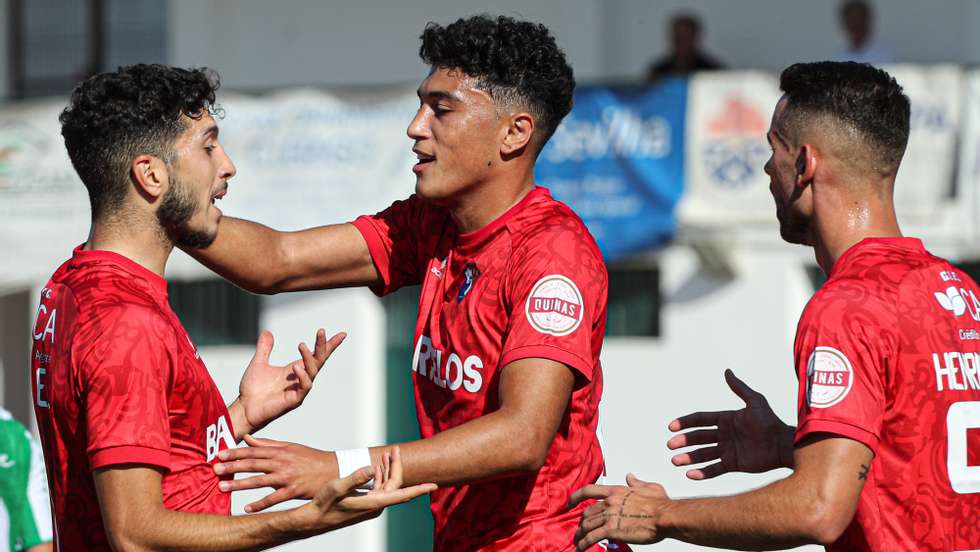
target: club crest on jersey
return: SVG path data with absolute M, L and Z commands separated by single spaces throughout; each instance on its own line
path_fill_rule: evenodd
M 481 274 L 476 264 L 471 262 L 466 265 L 464 269 L 464 281 L 461 285 L 457 297 L 457 303 L 461 302 L 471 290 L 476 280 Z
M 837 404 L 847 396 L 853 384 L 853 372 L 851 364 L 845 355 L 837 349 L 830 347 L 816 347 L 810 357 L 807 365 L 806 396 L 807 402 L 811 408 L 826 408 Z
M 554 274 L 543 277 L 536 282 L 531 291 L 526 302 L 525 310 L 527 319 L 532 327 L 539 332 L 556 336 L 568 335 L 577 329 L 583 318 L 584 304 L 581 293 L 573 281 L 562 275 Z

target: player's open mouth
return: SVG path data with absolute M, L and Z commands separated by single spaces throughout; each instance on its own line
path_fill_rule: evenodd
M 222 199 L 227 193 L 227 185 L 213 195 L 211 199 L 211 204 L 214 205 L 216 201 Z
M 414 148 L 413 151 L 417 157 L 417 163 L 413 167 L 413 171 L 418 172 L 422 170 L 427 166 L 435 161 L 435 156 L 420 151 Z

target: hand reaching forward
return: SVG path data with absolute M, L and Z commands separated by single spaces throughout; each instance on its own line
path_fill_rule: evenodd
M 321 488 L 324 482 L 337 477 L 338 466 L 334 453 L 284 441 L 268 439 L 256 439 L 246 434 L 245 441 L 249 446 L 219 451 L 219 463 L 214 466 L 216 474 L 260 473 L 245 478 L 222 481 L 218 487 L 225 492 L 270 487 L 276 490 L 259 500 L 245 506 L 245 512 L 257 512 L 284 501 L 294 499 L 312 499 Z
M 596 503 L 589 506 L 583 512 L 574 539 L 578 551 L 585 551 L 600 541 L 606 539 L 638 544 L 650 544 L 658 542 L 666 538 L 658 530 L 657 523 L 661 510 L 671 501 L 660 484 L 644 482 L 629 473 L 626 480 L 628 485 L 589 485 L 578 490 L 571 496 L 569 507 L 588 499 L 599 499 Z
M 318 532 L 325 532 L 377 517 L 385 507 L 406 502 L 417 497 L 431 492 L 436 489 L 436 485 L 429 483 L 403 488 L 402 466 L 399 447 L 394 447 L 391 453 L 385 454 L 381 465 L 363 468 L 344 478 L 332 480 L 321 486 L 311 502 L 303 507 L 312 519 L 310 525 L 319 528 Z M 375 482 L 374 489 L 365 494 L 355 490 L 368 482 L 373 477 Z
M 675 432 L 695 428 L 691 431 L 673 436 L 667 443 L 668 448 L 673 450 L 696 445 L 710 445 L 685 453 L 675 455 L 672 459 L 673 465 L 682 466 L 718 461 L 698 469 L 691 469 L 686 474 L 688 478 L 696 480 L 709 479 L 725 473 L 734 472 L 760 473 L 780 467 L 793 467 L 793 437 L 795 429 L 785 424 L 776 416 L 765 397 L 748 386 L 734 375 L 731 370 L 725 370 L 725 379 L 732 391 L 745 402 L 746 407 L 736 411 L 697 412 L 680 417 L 669 424 L 669 429 Z
M 234 427 L 239 435 L 253 433 L 278 417 L 298 407 L 304 400 L 312 388 L 314 379 L 325 362 L 346 337 L 346 333 L 339 333 L 326 341 L 323 328 L 316 332 L 314 351 L 310 351 L 306 344 L 300 343 L 298 347 L 300 358 L 284 366 L 274 366 L 269 363 L 269 357 L 273 348 L 274 340 L 271 332 L 263 331 L 258 338 L 255 354 L 247 367 L 240 383 L 238 403 L 241 409 L 241 416 L 235 420 L 246 427 Z M 234 403 L 228 410 L 232 411 L 236 408 Z

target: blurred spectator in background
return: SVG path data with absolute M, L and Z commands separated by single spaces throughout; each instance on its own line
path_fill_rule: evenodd
M 0 406 L 0 552 L 51 552 L 52 528 L 46 474 L 40 447 L 25 427 L 6 410 Z
M 874 16 L 871 5 L 863 0 L 847 0 L 841 4 L 840 17 L 842 28 L 847 36 L 847 44 L 845 49 L 837 54 L 835 61 L 852 61 L 876 65 L 894 62 L 894 55 L 891 49 L 877 42 L 873 36 L 873 22 Z
M 647 82 L 655 82 L 665 77 L 676 76 L 687 76 L 696 71 L 722 69 L 723 65 L 716 59 L 706 54 L 700 49 L 701 29 L 701 21 L 696 15 L 688 13 L 675 14 L 670 23 L 670 41 L 671 53 L 653 62 L 648 71 Z

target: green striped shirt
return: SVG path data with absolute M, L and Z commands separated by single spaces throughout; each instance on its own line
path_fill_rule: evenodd
M 9 412 L 0 407 L 0 552 L 18 552 L 51 540 L 51 518 L 46 475 L 40 448 L 22 424 L 12 418 Z

